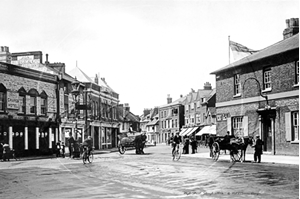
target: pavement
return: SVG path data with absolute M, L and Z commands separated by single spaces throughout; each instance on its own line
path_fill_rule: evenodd
M 267 163 L 272 164 L 278 164 L 295 165 L 299 165 L 299 156 L 278 155 L 273 155 L 266 153 L 264 153 L 261 158 L 261 164 Z M 198 147 L 198 149 L 197 153 L 193 154 L 183 154 L 182 156 L 197 158 L 202 158 L 211 159 L 211 157 L 209 157 L 209 149 L 205 147 Z M 19 160 L 32 160 L 39 159 L 52 158 L 56 158 L 55 154 L 51 155 L 45 156 L 21 157 Z M 118 148 L 113 148 L 109 149 L 106 149 L 94 150 L 94 154 L 103 154 L 107 153 L 118 152 Z M 251 148 L 247 151 L 246 156 L 246 161 L 244 162 L 253 162 L 253 151 Z M 222 151 L 217 161 L 224 160 L 226 161 L 230 160 L 229 153 L 225 154 Z M 167 146 L 164 144 L 157 144 L 158 147 Z M 156 147 L 153 145 L 147 145 L 147 147 Z M 130 148 L 126 150 L 134 150 L 134 148 Z M 66 158 L 68 158 L 68 154 L 66 154 Z M 191 153 L 191 148 L 190 151 Z
M 264 153 L 261 157 L 261 163 L 280 164 L 295 165 L 299 165 L 299 156 L 277 155 L 272 155 L 268 153 Z M 211 157 L 209 157 L 209 149 L 204 147 L 200 147 L 199 149 L 198 147 L 198 153 L 192 154 L 184 154 L 183 156 L 199 158 L 204 158 L 211 159 Z M 246 158 L 245 162 L 254 162 L 254 151 L 251 149 L 248 150 L 248 152 L 246 152 Z M 218 159 L 219 160 L 230 160 L 229 153 L 228 151 L 226 155 L 222 150 Z

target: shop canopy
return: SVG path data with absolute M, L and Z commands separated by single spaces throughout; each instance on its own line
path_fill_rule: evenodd
M 189 128 L 184 128 L 180 131 L 179 135 L 182 136 L 184 132 L 185 133 L 188 129 Z
M 192 130 L 185 135 L 189 136 L 195 132 L 199 127 L 196 127 L 192 128 Z
M 216 135 L 216 125 L 212 125 L 210 126 L 206 126 L 201 129 L 196 135 L 197 136 L 201 136 L 203 134 L 211 134 Z

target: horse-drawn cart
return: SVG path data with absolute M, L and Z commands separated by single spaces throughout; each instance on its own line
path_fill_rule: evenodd
M 135 148 L 136 150 L 136 154 L 144 154 L 143 149 L 145 146 L 146 139 L 146 135 L 141 134 L 135 135 L 127 135 L 127 133 L 125 133 L 119 136 L 119 138 L 118 149 L 120 154 L 124 154 L 126 150 L 126 149 L 131 148 Z
M 241 162 L 245 160 L 245 153 L 248 143 L 248 138 L 233 138 L 227 139 L 224 137 L 218 136 L 214 138 L 214 141 L 211 148 L 211 156 L 213 159 L 213 160 L 217 161 L 220 155 L 220 151 L 223 150 L 228 150 L 232 161 L 241 161 Z

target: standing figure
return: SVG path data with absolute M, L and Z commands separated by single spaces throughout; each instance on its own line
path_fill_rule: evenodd
M 212 135 L 209 135 L 208 140 L 208 144 L 210 151 L 210 157 L 213 157 L 213 150 L 212 146 L 214 142 L 214 139 Z
M 197 142 L 195 138 L 193 137 L 192 136 L 191 140 L 192 154 L 195 154 L 197 151 Z
M 4 144 L 3 147 L 3 161 L 4 161 L 8 160 L 9 162 L 10 158 L 10 148 L 8 144 Z
M 261 161 L 261 154 L 263 153 L 262 151 L 262 147 L 264 144 L 263 142 L 258 135 L 257 135 L 255 140 L 253 144 L 254 150 L 255 150 L 254 155 L 254 162 L 256 162 L 260 163 Z
M 185 134 L 184 139 L 184 143 L 183 154 L 189 154 L 189 142 L 190 144 L 189 139 Z
M 61 147 L 61 155 L 64 159 L 65 157 L 65 146 L 64 142 L 62 142 Z
M 61 156 L 60 153 L 61 146 L 59 140 L 56 144 L 56 157 L 60 157 Z
M 69 157 L 72 158 L 73 146 L 75 141 L 72 135 L 72 133 L 69 133 L 69 141 L 68 139 L 69 145 L 68 144 L 69 152 Z
M 176 149 L 176 147 L 182 143 L 182 140 L 180 136 L 179 137 L 179 132 L 176 132 L 176 134 L 173 139 L 172 148 L 172 155 Z

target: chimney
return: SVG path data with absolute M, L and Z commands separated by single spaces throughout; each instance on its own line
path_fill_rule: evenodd
M 286 22 L 286 28 L 283 32 L 284 39 L 286 39 L 298 33 L 299 31 L 299 18 L 290 18 L 292 19 L 287 19 Z
M 172 102 L 172 97 L 171 99 L 170 94 L 168 94 L 167 100 L 167 104 L 173 103 Z
M 180 97 L 181 98 L 184 96 L 181 94 Z
M 48 54 L 46 54 L 46 59 L 45 63 L 46 65 L 49 64 L 48 58 Z
M 96 74 L 94 82 L 98 85 L 99 84 L 98 79 L 98 75 Z
M 6 46 L 0 46 L 0 62 L 11 63 L 11 55 L 9 51 L 9 48 Z
M 204 90 L 212 90 L 211 84 L 208 82 L 207 81 L 204 85 Z
M 128 112 L 130 111 L 130 107 L 128 103 L 125 103 L 124 105 L 125 111 L 129 111 Z

